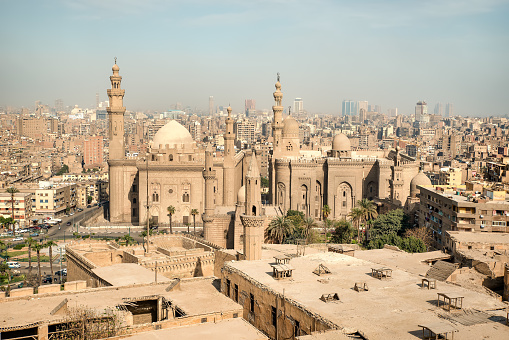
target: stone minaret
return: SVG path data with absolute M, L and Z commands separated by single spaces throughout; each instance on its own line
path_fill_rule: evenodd
M 277 81 L 275 85 L 276 90 L 273 95 L 275 101 L 275 105 L 271 108 L 273 109 L 274 117 L 272 125 L 273 133 L 273 153 L 276 157 L 281 149 L 283 123 L 282 114 L 283 110 L 282 101 L 283 95 L 281 91 L 280 77 L 278 72 Z
M 233 179 L 235 174 L 234 163 L 235 150 L 234 147 L 235 136 L 234 131 L 234 124 L 233 119 L 231 115 L 232 110 L 230 106 L 227 108 L 228 116 L 226 119 L 226 132 L 224 136 L 225 146 L 224 150 L 223 183 L 223 204 L 226 206 L 233 206 L 235 203 L 235 189 L 233 183 Z
M 395 155 L 393 160 L 394 162 L 391 168 L 391 178 L 389 182 L 390 186 L 390 199 L 393 204 L 399 204 L 403 201 L 402 192 L 404 183 L 403 183 L 401 162 L 400 147 L 397 145 Z
M 124 149 L 124 114 L 126 109 L 123 105 L 123 99 L 125 91 L 120 87 L 122 78 L 119 74 L 119 68 L 116 62 L 116 57 L 115 59 L 115 63 L 112 68 L 113 74 L 110 78 L 111 84 L 111 89 L 107 89 L 107 93 L 109 98 L 109 106 L 106 108 L 109 116 L 109 159 L 114 160 L 119 160 L 124 159 L 125 152 Z
M 257 260 L 261 259 L 261 249 L 264 239 L 264 232 L 265 216 L 263 216 L 261 201 L 260 180 L 260 175 L 257 162 L 255 150 L 253 150 L 246 178 L 245 186 L 246 198 L 245 197 L 246 205 L 245 214 L 240 216 L 244 229 L 244 254 L 246 260 Z
M 204 214 L 202 215 L 202 219 L 204 223 L 204 238 L 208 241 L 215 243 L 222 240 L 221 235 L 215 235 L 212 225 L 215 207 L 215 198 L 214 187 L 216 180 L 216 172 L 213 167 L 213 156 L 211 150 L 206 150 L 205 155 L 205 168 L 203 171 L 203 177 L 205 181 L 205 199 Z M 217 239 L 219 236 L 219 240 Z

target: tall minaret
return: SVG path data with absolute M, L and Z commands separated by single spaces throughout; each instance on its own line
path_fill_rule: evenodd
M 278 72 L 277 77 L 277 81 L 275 85 L 276 90 L 273 95 L 275 101 L 275 105 L 271 108 L 273 109 L 274 117 L 272 125 L 273 133 L 273 154 L 277 156 L 277 155 L 281 149 L 281 143 L 283 123 L 282 116 L 283 109 L 282 102 L 283 95 L 281 91 L 280 76 Z
M 246 174 L 246 181 L 245 185 L 246 191 L 246 207 L 245 214 L 248 216 L 261 216 L 261 187 L 260 174 L 257 162 L 255 150 L 253 148 L 248 170 Z
M 109 116 L 109 159 L 116 160 L 124 159 L 125 152 L 124 149 L 124 114 L 126 109 L 123 105 L 123 99 L 125 91 L 120 88 L 122 78 L 119 74 L 119 68 L 116 62 L 116 57 L 115 59 L 115 63 L 112 68 L 113 74 L 110 78 L 111 84 L 111 89 L 107 89 L 107 93 L 109 98 L 109 106 L 106 108 Z
M 226 132 L 224 136 L 225 144 L 224 154 L 223 179 L 223 204 L 226 206 L 233 206 L 235 203 L 235 189 L 233 184 L 234 174 L 234 157 L 235 153 L 234 146 L 235 137 L 233 124 L 234 125 L 233 119 L 231 115 L 232 109 L 230 106 L 227 109 L 228 115 L 226 119 Z
M 260 174 L 258 168 L 255 150 L 253 150 L 245 181 L 246 205 L 246 209 L 245 214 L 240 216 L 241 221 L 244 229 L 244 238 L 243 251 L 246 260 L 257 260 L 261 259 L 261 251 L 264 240 L 264 227 L 266 220 L 266 218 L 261 210 Z
M 214 187 L 216 180 L 216 172 L 213 167 L 213 158 L 212 151 L 208 149 L 205 153 L 205 168 L 203 171 L 203 177 L 205 181 L 205 195 L 204 214 L 202 215 L 202 219 L 204 223 L 204 236 L 207 241 L 221 245 L 221 244 L 215 242 L 222 241 L 221 235 L 216 235 L 211 224 L 214 220 L 213 215 L 214 217 L 215 204 L 214 200 L 215 198 Z

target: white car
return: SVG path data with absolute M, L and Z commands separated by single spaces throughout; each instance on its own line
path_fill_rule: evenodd
M 12 269 L 15 268 L 20 268 L 20 264 L 17 262 L 7 262 L 8 267 Z
M 23 241 L 24 240 L 23 237 L 17 237 L 12 240 L 13 241 Z

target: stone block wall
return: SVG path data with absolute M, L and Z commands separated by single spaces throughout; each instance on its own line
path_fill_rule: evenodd
M 34 294 L 34 288 L 28 287 L 30 288 L 24 288 L 12 290 L 9 292 L 10 297 L 18 297 L 32 295 Z
M 61 285 L 59 284 L 52 284 L 48 285 L 44 285 L 39 287 L 38 290 L 38 294 L 50 293 L 59 292 L 61 289 Z
M 255 327 L 268 335 L 272 338 L 276 338 L 276 332 L 279 339 L 291 339 L 297 336 L 310 334 L 314 332 L 340 328 L 339 326 L 306 308 L 297 302 L 288 298 L 255 280 L 247 276 L 240 271 L 226 264 L 223 268 L 221 282 L 221 292 L 243 306 L 243 317 Z M 277 324 L 273 326 L 272 313 L 273 307 L 277 309 Z M 227 287 L 227 279 L 230 283 L 230 293 L 228 296 Z M 296 324 L 298 328 L 297 334 L 295 334 Z M 254 297 L 252 304 L 251 294 Z M 250 310 L 253 306 L 254 311 Z

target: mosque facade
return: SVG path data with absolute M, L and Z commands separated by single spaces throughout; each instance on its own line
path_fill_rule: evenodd
M 321 220 L 323 205 L 329 205 L 331 212 L 329 217 L 336 219 L 346 218 L 356 201 L 365 198 L 386 200 L 394 206 L 403 206 L 410 193 L 410 181 L 418 174 L 418 163 L 412 158 L 403 154 L 397 149 L 386 154 L 380 150 L 354 151 L 347 136 L 339 133 L 334 137 L 331 150 L 326 153 L 302 151 L 299 139 L 299 123 L 290 115 L 283 120 L 282 92 L 279 77 L 275 86 L 272 129 L 273 133 L 273 150 L 269 160 L 270 205 L 261 205 L 259 161 L 254 151 L 246 150 L 235 153 L 235 138 L 231 106 L 227 110 L 224 157 L 215 158 L 212 150 L 204 150 L 196 146 L 188 130 L 175 121 L 170 121 L 155 134 L 144 157 L 129 158 L 125 156 L 123 91 L 118 66 L 115 62 L 109 92 L 110 105 L 107 109 L 109 119 L 110 157 L 109 161 L 110 195 L 109 215 L 111 223 L 145 224 L 149 218 L 156 223 L 169 223 L 168 206 L 175 206 L 172 222 L 192 222 L 191 210 L 196 209 L 204 222 L 204 236 L 206 240 L 222 247 L 243 250 L 247 238 L 258 241 L 273 217 L 284 214 L 289 209 L 302 211 L 306 216 Z

